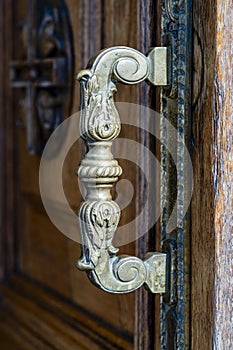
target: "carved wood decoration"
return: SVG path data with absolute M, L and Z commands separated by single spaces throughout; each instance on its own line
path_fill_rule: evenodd
M 29 154 L 40 154 L 45 144 L 52 132 L 63 119 L 65 117 L 69 116 L 72 96 L 73 70 L 72 36 L 68 13 L 66 6 L 64 1 L 54 0 L 46 1 L 28 0 L 28 15 L 21 27 L 22 41 L 24 45 L 25 55 L 25 59 L 11 61 L 10 66 L 11 80 L 13 88 L 22 88 L 26 90 L 25 105 L 25 120 L 23 124 L 26 129 L 27 137 L 27 146 Z
M 162 299 L 161 324 L 161 346 L 162 350 L 189 349 L 189 263 L 190 246 L 189 235 L 189 213 L 180 221 L 183 216 L 183 210 L 187 192 L 191 187 L 189 183 L 189 174 L 184 163 L 184 148 L 185 144 L 189 148 L 191 118 L 191 103 L 190 99 L 191 93 L 191 59 L 192 38 L 191 33 L 192 13 L 192 0 L 164 0 L 162 4 L 162 45 L 171 47 L 172 65 L 171 69 L 172 87 L 163 89 L 161 99 L 161 163 L 162 167 L 161 180 L 161 207 L 163 210 L 161 217 L 161 242 L 163 249 L 175 262 L 175 268 L 171 271 L 170 278 L 170 288 Z M 165 141 L 171 139 L 167 126 L 166 119 L 177 128 L 177 151 L 176 168 L 167 149 L 164 147 Z M 176 199 L 178 204 L 176 209 L 177 223 L 177 228 L 171 232 L 167 232 L 167 223 L 174 207 Z

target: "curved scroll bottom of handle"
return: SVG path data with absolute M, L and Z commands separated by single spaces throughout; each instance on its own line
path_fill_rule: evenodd
M 152 68 L 149 53 L 148 58 L 138 51 L 131 48 L 120 46 L 101 51 L 98 55 L 91 59 L 86 70 L 80 72 L 77 77 L 81 85 L 81 98 L 80 131 L 89 148 L 77 171 L 79 178 L 85 185 L 87 192 L 85 200 L 81 205 L 78 214 L 82 244 L 82 256 L 76 266 L 81 270 L 86 270 L 89 279 L 96 285 L 106 291 L 114 293 L 125 293 L 130 292 L 146 284 L 153 293 L 165 293 L 166 263 L 166 255 L 161 253 L 147 253 L 144 260 L 131 256 L 124 255 L 120 256 L 116 255 L 118 249 L 113 246 L 112 242 L 120 217 L 120 208 L 112 199 L 110 191 L 113 185 L 121 174 L 122 170 L 117 161 L 113 159 L 111 151 L 112 142 L 118 135 L 120 131 L 120 120 L 113 99 L 113 95 L 116 91 L 115 81 L 131 84 L 138 83 L 146 79 L 150 80 Z
M 88 273 L 88 276 L 92 282 L 102 289 L 112 293 L 127 293 L 135 290 L 140 287 L 145 283 L 153 293 L 165 293 L 165 288 L 164 272 L 165 268 L 165 254 L 155 253 L 147 253 L 144 261 L 143 261 L 136 257 L 130 256 L 119 256 L 109 257 L 104 250 L 99 260 L 98 264 L 94 270 Z

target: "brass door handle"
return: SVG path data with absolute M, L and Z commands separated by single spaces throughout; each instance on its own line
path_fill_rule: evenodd
M 112 200 L 110 190 L 121 174 L 122 170 L 117 161 L 113 159 L 111 151 L 112 142 L 119 134 L 121 125 L 118 113 L 114 105 L 113 96 L 116 91 L 115 81 L 122 82 L 126 84 L 134 84 L 146 80 L 155 85 L 168 85 L 167 47 L 153 48 L 147 56 L 132 48 L 121 46 L 110 48 L 102 51 L 96 56 L 90 60 L 86 70 L 82 70 L 77 76 L 81 86 L 81 100 L 80 133 L 90 149 L 82 161 L 77 171 L 79 178 L 85 185 L 87 192 L 85 200 L 81 205 L 78 213 L 82 245 L 82 255 L 77 264 L 78 269 L 86 271 L 91 281 L 103 290 L 114 293 L 126 293 L 135 290 L 145 283 L 153 293 L 165 293 L 166 267 L 166 254 L 151 252 L 147 253 L 143 261 L 133 256 L 117 255 L 118 249 L 111 244 L 120 218 L 120 209 L 117 203 Z

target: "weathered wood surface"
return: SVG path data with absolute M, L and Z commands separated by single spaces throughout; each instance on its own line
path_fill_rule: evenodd
M 192 305 L 192 344 L 191 349 L 208 350 L 231 350 L 233 346 L 233 311 L 232 307 L 233 293 L 233 265 L 232 261 L 233 251 L 233 145 L 232 137 L 233 123 L 233 102 L 232 53 L 233 9 L 231 0 L 212 0 L 204 2 L 199 0 L 194 0 L 194 81 L 193 138 L 194 149 L 193 156 L 194 178 L 194 188 L 192 206 Z
M 214 109 L 215 113 L 214 120 L 214 141 L 213 150 L 214 154 L 213 175 L 213 180 L 216 185 L 215 192 L 215 245 L 216 249 L 215 254 L 215 303 L 214 307 L 215 311 L 214 341 L 213 344 L 214 350 L 222 349 L 227 350 L 233 348 L 233 4 L 231 0 L 219 0 L 217 11 L 216 58 Z

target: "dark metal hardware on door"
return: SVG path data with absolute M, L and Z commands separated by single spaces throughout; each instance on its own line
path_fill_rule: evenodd
M 81 102 L 80 133 L 90 149 L 78 168 L 77 174 L 86 187 L 87 195 L 79 210 L 79 220 L 82 242 L 82 256 L 77 263 L 78 269 L 87 271 L 88 276 L 92 282 L 103 290 L 114 293 L 126 293 L 135 290 L 144 284 L 154 293 L 164 293 L 166 289 L 166 253 L 148 252 L 143 260 L 133 256 L 126 256 L 116 255 L 118 249 L 113 246 L 112 242 L 120 217 L 120 208 L 112 199 L 110 191 L 113 185 L 121 174 L 122 170 L 117 161 L 113 159 L 111 151 L 112 142 L 119 134 L 121 125 L 118 113 L 114 105 L 113 97 L 116 90 L 116 81 L 128 84 L 135 84 L 145 80 L 154 85 L 165 86 L 169 85 L 168 76 L 168 49 L 164 47 L 157 47 L 150 50 L 147 56 L 132 48 L 121 46 L 110 48 L 102 51 L 90 61 L 87 69 L 80 72 L 77 77 L 81 85 Z
M 25 121 L 22 122 L 26 129 L 27 139 L 27 149 L 30 154 L 40 154 L 43 150 L 45 144 L 53 131 L 63 119 L 64 117 L 69 115 L 71 102 L 73 74 L 72 40 L 71 29 L 67 10 L 64 1 L 53 0 L 48 3 L 48 1 L 44 1 L 28 0 L 28 18 L 19 25 L 22 33 L 22 45 L 24 49 L 24 57 L 10 62 L 10 75 L 12 86 L 18 89 L 22 88 L 26 90 L 26 96 L 24 104 L 25 108 Z

